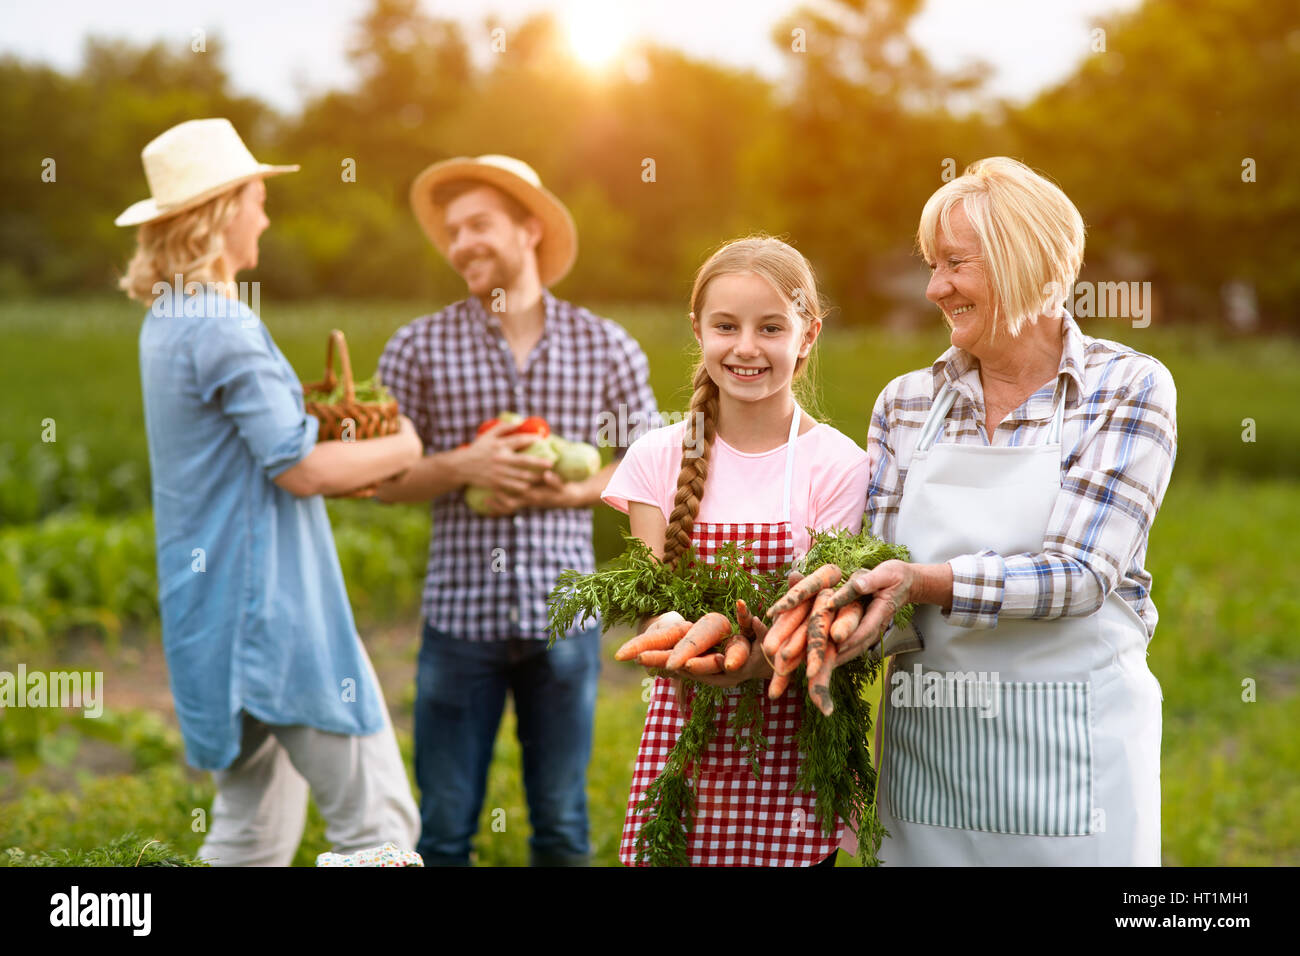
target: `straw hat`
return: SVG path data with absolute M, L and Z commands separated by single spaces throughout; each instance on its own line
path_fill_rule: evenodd
M 165 131 L 145 146 L 140 155 L 152 197 L 133 204 L 115 219 L 117 226 L 134 226 L 163 219 L 197 206 L 237 186 L 255 178 L 297 171 L 298 165 L 277 166 L 260 163 L 252 156 L 229 120 L 222 118 L 186 121 Z
M 542 186 L 539 176 L 529 165 L 517 159 L 501 155 L 484 155 L 476 158 L 460 157 L 438 162 L 428 167 L 417 176 L 411 187 L 410 201 L 418 221 L 437 249 L 447 258 L 451 240 L 445 227 L 443 211 L 433 202 L 435 188 L 446 182 L 463 179 L 478 180 L 496 187 L 517 200 L 543 223 L 543 236 L 537 248 L 539 280 L 543 286 L 550 286 L 567 274 L 576 259 L 577 231 L 570 213 L 560 200 Z

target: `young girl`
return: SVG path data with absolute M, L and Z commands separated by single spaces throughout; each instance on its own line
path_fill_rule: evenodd
M 807 528 L 860 530 L 869 475 L 868 457 L 852 440 L 800 410 L 793 388 L 818 338 L 824 315 L 809 262 L 788 244 L 772 238 L 750 238 L 723 245 L 698 270 L 691 296 L 691 323 L 703 356 L 693 375 L 694 390 L 687 421 L 650 432 L 632 445 L 603 494 L 604 501 L 629 514 L 631 531 L 667 563 L 676 561 L 693 545 L 697 559 L 708 562 L 723 543 L 731 540 L 753 552 L 759 570 L 770 573 L 797 559 L 811 547 Z M 703 678 L 679 672 L 657 677 L 637 758 L 620 851 L 621 863 L 634 864 L 636 837 L 644 818 L 635 809 L 680 734 L 696 680 L 731 688 L 718 714 L 717 734 L 704 755 L 696 796 L 696 816 L 687 851 L 693 865 L 804 866 L 833 863 L 846 827 L 838 820 L 833 837 L 823 834 L 812 792 L 791 793 L 800 761 L 795 738 L 803 717 L 805 701 L 792 689 L 774 701 L 762 694 L 764 729 L 770 745 L 761 762 L 761 780 L 755 778 L 729 724 L 739 683 L 772 677 L 772 666 L 758 651 L 740 672 Z

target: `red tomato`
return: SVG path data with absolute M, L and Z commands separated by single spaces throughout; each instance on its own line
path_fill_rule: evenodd
M 509 433 L 512 434 L 532 434 L 541 440 L 551 435 L 548 423 L 542 418 L 538 416 L 530 416 L 524 420 Z
M 476 437 L 480 436 L 484 433 L 498 424 L 499 424 L 499 418 L 493 418 L 482 423 L 476 430 Z

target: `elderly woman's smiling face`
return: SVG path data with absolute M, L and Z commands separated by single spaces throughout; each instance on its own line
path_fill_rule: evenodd
M 951 344 L 977 355 L 993 327 L 992 306 L 978 237 L 968 219 L 961 202 L 952 207 L 949 218 L 950 236 L 938 230 L 935 262 L 929 263 L 932 273 L 926 292 L 927 298 L 942 309 L 951 326 Z

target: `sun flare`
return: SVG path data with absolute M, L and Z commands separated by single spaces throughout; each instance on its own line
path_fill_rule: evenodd
M 566 27 L 569 44 L 576 59 L 585 66 L 592 69 L 601 69 L 610 66 L 624 49 L 630 37 L 630 26 L 616 4 L 608 2 L 575 2 L 569 5 L 566 17 Z

